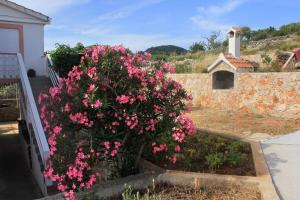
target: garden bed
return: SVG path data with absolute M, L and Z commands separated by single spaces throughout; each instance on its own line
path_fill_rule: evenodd
M 138 191 L 134 190 L 130 187 L 126 188 L 122 195 L 117 196 L 103 199 L 104 200 L 132 200 L 136 199 L 145 200 L 176 200 L 174 199 L 181 200 L 228 200 L 262 200 L 261 195 L 259 191 L 256 187 L 250 188 L 243 187 L 238 185 L 223 186 L 219 186 L 200 188 L 194 188 L 187 186 L 179 186 L 173 185 L 166 183 L 160 183 L 160 184 L 149 187 L 146 189 Z
M 195 172 L 208 173 L 225 174 L 229 175 L 252 176 L 256 176 L 255 168 L 253 160 L 252 152 L 250 144 L 245 142 L 223 137 L 222 136 L 214 135 L 198 132 L 198 133 L 188 138 L 182 145 L 182 151 L 177 154 L 177 162 L 174 164 L 170 163 L 166 165 L 162 157 L 156 156 L 158 157 L 151 156 L 152 154 L 145 155 L 145 159 L 159 166 L 164 169 L 184 171 Z

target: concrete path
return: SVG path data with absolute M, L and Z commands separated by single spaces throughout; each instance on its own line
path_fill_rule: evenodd
M 268 166 L 279 195 L 284 200 L 300 200 L 300 131 L 297 132 L 271 139 L 265 141 L 261 143 Z
M 29 200 L 41 197 L 40 193 L 37 186 L 33 180 L 31 174 L 30 169 L 28 168 L 21 149 L 18 132 L 17 125 L 16 123 L 0 123 L 0 200 Z

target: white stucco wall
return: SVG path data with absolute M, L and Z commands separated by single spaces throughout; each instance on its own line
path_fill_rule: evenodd
M 230 34 L 229 37 L 229 49 L 228 49 L 231 54 L 236 57 L 240 57 L 240 37 L 238 34 L 237 36 L 235 32 L 233 37 L 230 37 Z
M 35 17 L 30 15 L 0 4 L 0 24 L 14 24 L 23 26 L 24 48 L 24 60 L 27 70 L 31 68 L 35 70 L 38 75 L 47 75 L 46 64 L 46 59 L 44 55 L 44 26 L 47 22 L 41 20 Z M 0 39 L 1 43 L 4 43 L 1 39 Z
M 38 76 L 39 75 L 47 75 L 46 66 L 46 62 L 44 54 L 44 26 L 40 24 L 23 24 L 24 38 L 24 61 L 27 69 L 31 68 L 35 70 Z

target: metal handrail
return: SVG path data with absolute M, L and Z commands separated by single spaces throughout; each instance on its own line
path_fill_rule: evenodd
M 48 67 L 47 65 L 48 74 L 53 86 L 58 86 L 59 82 L 59 77 L 57 73 L 55 71 L 53 66 L 53 62 L 51 58 L 50 54 L 47 54 L 47 59 Z

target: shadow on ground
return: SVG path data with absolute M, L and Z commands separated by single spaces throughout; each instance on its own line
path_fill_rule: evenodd
M 19 136 L 16 130 L 12 130 L 17 126 L 12 126 L 5 124 L 0 123 L 0 128 L 0 200 L 29 200 L 41 197 L 40 192 L 32 177 L 31 172 L 26 163 L 20 144 L 19 140 Z

